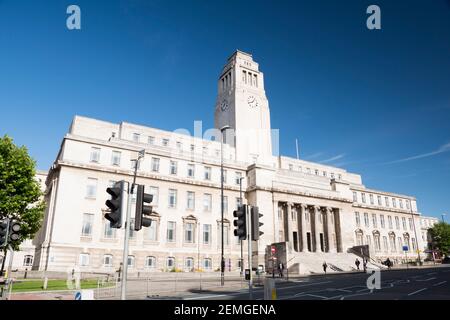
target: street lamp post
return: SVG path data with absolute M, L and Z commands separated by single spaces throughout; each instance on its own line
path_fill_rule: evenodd
M 242 277 L 244 271 L 243 260 L 243 240 L 240 240 L 240 247 L 241 251 L 240 262 L 240 271 Z M 243 203 L 242 192 L 242 180 L 245 178 L 241 177 L 240 177 L 239 181 L 240 187 L 240 205 L 244 204 Z
M 221 133 L 221 286 L 224 286 L 224 271 L 225 267 L 224 252 L 224 191 L 223 158 L 223 143 L 224 139 L 223 134 L 226 130 L 230 128 L 231 127 L 227 125 L 225 126 L 224 126 L 220 129 Z
M 422 263 L 421 260 L 419 247 L 418 244 L 419 242 L 417 237 L 417 233 L 414 216 L 413 213 L 412 205 L 412 201 L 410 201 L 410 211 L 412 219 L 415 236 L 416 250 L 417 250 L 418 260 L 419 265 L 423 264 Z

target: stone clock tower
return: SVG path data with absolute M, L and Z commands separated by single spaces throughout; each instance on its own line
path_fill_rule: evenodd
M 252 55 L 237 50 L 228 60 L 219 78 L 218 87 L 218 93 L 215 111 L 215 127 L 219 129 L 228 124 L 233 130 L 226 130 L 225 143 L 235 147 L 237 160 L 249 163 L 257 163 L 271 166 L 273 162 L 271 136 L 270 115 L 268 103 L 264 89 L 264 80 L 263 73 L 259 71 L 259 65 L 253 60 Z

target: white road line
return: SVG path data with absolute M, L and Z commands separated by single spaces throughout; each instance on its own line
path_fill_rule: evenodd
M 437 274 L 437 272 L 433 272 L 431 273 L 427 273 L 427 275 L 433 275 Z
M 447 282 L 448 281 L 444 281 L 437 283 L 432 286 L 438 286 L 443 284 Z
M 327 297 L 318 295 L 309 294 L 305 294 L 305 296 L 317 297 L 318 298 L 327 299 Z
M 427 288 L 423 288 L 421 289 L 416 291 L 408 294 L 408 296 L 411 296 L 416 294 L 425 290 L 427 290 Z
M 363 293 L 350 295 L 344 296 L 340 298 L 340 300 L 344 300 L 345 298 L 357 296 L 372 294 L 373 291 L 371 289 L 371 291 L 367 293 Z
M 436 277 L 432 277 L 432 278 L 417 280 L 415 281 L 418 281 L 423 282 L 438 279 Z

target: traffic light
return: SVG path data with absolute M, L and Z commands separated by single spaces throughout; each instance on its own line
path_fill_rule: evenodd
M 153 199 L 153 195 L 144 193 L 144 185 L 137 185 L 136 207 L 135 212 L 134 229 L 137 231 L 141 230 L 143 226 L 146 227 L 150 227 L 152 220 L 149 218 L 145 217 L 145 215 L 150 215 L 152 212 L 152 206 L 146 205 L 144 203 L 151 203 Z
M 126 206 L 125 195 L 128 193 L 125 189 L 125 181 L 120 181 L 115 183 L 113 187 L 106 188 L 106 192 L 113 197 L 105 202 L 106 206 L 110 209 L 110 212 L 106 213 L 105 217 L 110 223 L 111 228 L 115 228 L 120 229 L 122 225 L 122 217 L 126 212 Z
M 3 247 L 7 245 L 8 229 L 8 222 L 6 219 L 0 221 L 0 247 Z
M 234 220 L 234 225 L 236 228 L 234 231 L 234 235 L 240 238 L 238 239 L 241 240 L 246 240 L 247 236 L 247 220 L 246 222 L 247 205 L 242 205 L 238 207 L 238 209 L 233 212 L 233 216 L 237 218 L 238 219 Z
M 10 222 L 9 233 L 9 240 L 12 241 L 16 241 L 20 238 L 20 234 L 19 233 L 21 229 L 21 226 L 19 222 L 14 220 Z
M 263 215 L 259 213 L 259 210 L 257 206 L 251 208 L 251 220 L 252 236 L 252 240 L 259 240 L 259 237 L 263 234 L 265 234 L 263 232 L 259 231 L 260 226 L 264 225 L 262 224 L 264 223 L 259 222 L 260 217 L 264 216 Z

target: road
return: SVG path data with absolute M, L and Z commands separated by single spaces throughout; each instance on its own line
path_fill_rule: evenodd
M 318 275 L 307 277 L 292 279 L 288 281 L 277 280 L 277 300 L 450 300 L 450 266 L 439 266 L 432 268 L 424 268 L 380 271 L 379 289 L 368 290 L 367 283 L 370 274 L 359 273 Z M 189 300 L 244 300 L 249 298 L 248 290 L 231 290 L 225 291 L 207 291 L 184 294 L 180 299 Z M 254 300 L 262 300 L 264 296 L 263 288 L 255 288 L 253 295 Z

